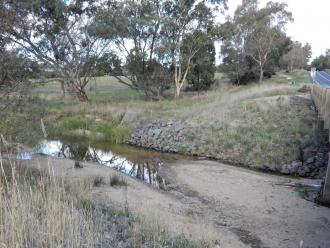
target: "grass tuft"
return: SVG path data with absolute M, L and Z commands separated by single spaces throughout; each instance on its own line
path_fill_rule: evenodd
M 119 176 L 116 174 L 112 175 L 110 177 L 110 186 L 126 186 L 128 185 L 126 181 L 123 177 Z
M 105 181 L 104 177 L 100 176 L 95 176 L 93 179 L 93 186 L 96 187 L 100 187 L 103 183 L 104 185 Z

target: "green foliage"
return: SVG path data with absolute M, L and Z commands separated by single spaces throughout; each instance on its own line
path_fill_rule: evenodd
M 228 73 L 233 83 L 238 84 L 243 84 L 256 78 L 261 82 L 266 76 L 270 77 L 277 68 L 281 57 L 287 51 L 291 41 L 284 32 L 284 27 L 287 22 L 292 21 L 292 14 L 286 10 L 286 4 L 280 3 L 269 2 L 265 7 L 259 8 L 257 0 L 246 0 L 236 10 L 233 18 L 222 25 L 221 32 L 223 39 L 221 50 L 223 57 L 223 71 Z
M 42 133 L 40 120 L 44 117 L 46 113 L 44 107 L 36 104 L 28 104 L 21 109 L 16 109 L 16 112 L 9 113 L 8 115 L 3 116 L 0 120 L 0 133 L 2 134 L 10 141 L 22 143 L 30 145 L 34 145 L 38 143 L 39 140 L 43 137 L 43 133 Z
M 105 214 L 109 216 L 124 217 L 130 217 L 130 214 L 127 207 L 121 208 L 117 208 L 111 205 L 108 205 L 103 208 L 102 207 L 102 212 Z
M 209 89 L 211 85 L 215 82 L 215 73 L 216 69 L 215 64 L 215 48 L 211 39 L 207 45 L 207 43 L 203 46 L 201 48 L 192 60 L 192 66 L 189 73 L 187 77 L 188 85 L 189 89 L 196 90 L 196 91 L 205 90 Z
M 89 214 L 93 213 L 96 209 L 96 205 L 95 202 L 89 199 L 86 199 L 82 198 L 78 200 L 76 204 L 77 209 L 82 210 L 85 214 Z
M 142 97 L 143 95 L 144 94 L 140 91 L 135 90 L 131 89 L 125 89 L 121 90 L 115 90 L 108 92 L 94 92 L 88 93 L 88 95 L 89 99 L 93 102 L 99 102 L 118 101 L 124 101 L 138 99 Z
M 330 67 L 330 49 L 328 49 L 324 55 L 321 55 L 313 60 L 311 64 L 311 66 L 317 69 L 318 70 L 322 70 L 329 69 Z
M 121 68 L 121 62 L 119 58 L 114 54 L 109 52 L 105 53 L 101 56 L 102 57 L 96 58 L 96 63 L 94 76 L 98 77 L 99 76 L 103 76 L 108 75 L 112 73 L 119 76 L 123 75 L 123 72 Z
M 306 84 L 310 83 L 310 78 L 309 80 L 308 72 L 305 70 L 295 70 L 293 71 L 289 74 L 291 78 L 290 81 L 294 82 L 296 84 Z
M 81 116 L 80 116 L 76 118 L 75 117 L 67 119 L 62 122 L 62 126 L 64 129 L 65 130 L 71 130 L 82 129 L 86 130 L 90 128 L 92 123 L 90 119 L 85 118 Z
M 105 122 L 95 122 L 92 118 L 87 118 L 83 112 L 82 114 L 68 117 L 64 117 L 58 120 L 57 123 L 49 123 L 52 136 L 66 137 L 83 136 L 91 140 L 95 140 L 102 141 L 100 140 L 108 141 L 116 143 L 120 143 L 126 138 L 130 131 L 128 127 L 112 122 L 107 123 Z M 78 129 L 82 131 L 77 133 Z
M 16 110 L 22 107 L 26 102 L 29 93 L 31 89 L 31 83 L 29 79 L 35 75 L 36 75 L 35 68 L 36 67 L 34 62 L 21 54 L 19 50 L 8 50 L 1 46 L 0 42 L 0 118 L 11 112 Z M 0 35 L 1 38 L 1 32 Z
M 95 65 L 95 61 L 104 51 L 108 45 L 108 41 L 101 40 L 97 40 L 88 33 L 88 27 L 96 7 L 96 1 L 83 0 L 75 1 L 48 0 L 20 1 L 12 1 L 6 0 L 0 2 L 0 19 L 1 23 L 7 23 L 11 20 L 11 25 L 7 25 L 0 37 L 0 39 L 9 40 L 21 48 L 31 57 L 32 57 L 49 70 L 53 72 L 60 77 L 63 82 L 75 93 L 79 101 L 89 101 L 84 90 L 89 81 L 89 77 L 93 72 Z M 30 20 L 38 20 L 38 25 Z
M 305 187 L 301 187 L 303 188 L 297 188 L 293 189 L 296 191 L 294 192 L 297 192 L 300 197 L 304 199 L 308 199 L 309 194 L 309 190 Z
M 311 59 L 312 52 L 311 47 L 307 42 L 304 46 L 299 42 L 295 42 L 291 44 L 290 43 L 289 50 L 281 59 L 281 67 L 285 69 L 290 72 L 291 72 L 295 69 L 303 69 L 307 67 L 310 57 Z
M 121 125 L 118 125 L 120 126 L 117 126 L 113 129 L 113 133 L 111 137 L 111 140 L 115 142 L 115 143 L 119 143 L 121 142 L 128 136 L 129 132 L 129 128 L 125 127 Z
M 94 36 L 114 41 L 122 52 L 124 58 L 121 62 L 118 55 L 109 62 L 105 59 L 107 65 L 112 64 L 109 72 L 121 82 L 143 92 L 148 97 L 154 99 L 161 99 L 174 83 L 179 80 L 181 85 L 180 90 L 188 75 L 193 89 L 206 89 L 213 83 L 214 74 L 213 70 L 214 56 L 211 45 L 215 40 L 216 35 L 213 10 L 223 7 L 227 1 L 220 0 L 213 1 L 165 1 L 161 0 L 155 1 L 148 0 L 144 1 L 113 1 L 110 8 L 99 8 L 95 16 L 94 21 L 90 28 L 91 32 Z M 125 76 L 129 81 L 124 81 L 118 76 Z M 130 50 L 128 43 L 134 45 Z M 209 56 L 203 54 L 205 51 Z M 175 87 L 178 93 L 178 86 Z M 207 65 L 202 63 L 207 61 Z

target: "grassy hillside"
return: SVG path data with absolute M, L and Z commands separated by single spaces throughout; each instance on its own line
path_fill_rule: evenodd
M 173 119 L 183 122 L 188 127 L 185 134 L 184 144 L 173 144 L 182 153 L 187 153 L 188 148 L 196 146 L 194 154 L 211 157 L 234 163 L 258 168 L 265 166 L 275 169 L 282 164 L 290 162 L 297 159 L 302 145 L 316 143 L 318 138 L 314 130 L 315 114 L 310 110 L 311 101 L 308 95 L 296 96 L 302 94 L 297 91 L 308 82 L 307 71 L 296 71 L 291 74 L 279 73 L 271 79 L 266 80 L 261 84 L 256 83 L 245 86 L 232 86 L 221 81 L 216 89 L 192 95 L 186 95 L 179 99 L 166 99 L 159 101 L 149 101 L 139 97 L 139 93 L 123 87 L 111 78 L 101 78 L 97 80 L 97 87 L 102 90 L 88 93 L 91 99 L 91 104 L 80 104 L 68 96 L 63 99 L 59 92 L 53 93 L 55 85 L 51 84 L 49 88 L 42 86 L 36 89 L 52 96 L 39 99 L 31 108 L 27 116 L 22 114 L 20 121 L 25 123 L 15 125 L 15 131 L 18 138 L 21 133 L 28 138 L 41 135 L 40 118 L 44 120 L 48 134 L 52 136 L 86 136 L 91 140 L 103 140 L 120 143 L 140 124 L 147 124 L 154 120 L 166 120 Z M 16 115 L 10 123 L 20 123 Z M 13 125 L 9 124 L 7 134 L 13 131 Z M 31 129 L 28 133 L 23 131 L 26 126 Z M 22 127 L 21 131 L 17 131 L 17 127 Z M 220 79 L 224 75 L 218 75 Z

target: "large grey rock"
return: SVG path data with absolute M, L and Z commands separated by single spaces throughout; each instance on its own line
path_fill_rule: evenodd
M 292 162 L 293 163 L 287 165 L 283 165 L 280 171 L 281 173 L 286 174 L 298 174 L 299 170 L 301 170 L 301 169 L 303 165 L 304 164 L 300 161 L 296 161 Z
M 304 165 L 309 165 L 314 163 L 315 161 L 315 157 L 312 157 L 308 158 L 308 159 L 304 161 Z
M 291 170 L 296 170 L 301 167 L 303 166 L 301 165 L 303 165 L 301 161 L 296 161 L 292 162 L 291 164 L 289 164 L 288 168 Z
M 158 129 L 153 130 L 154 135 L 157 137 L 161 134 L 162 130 L 160 128 L 156 128 Z
M 290 173 L 290 169 L 289 171 L 288 165 L 283 165 L 280 171 L 283 175 L 284 174 L 289 175 Z M 269 167 L 264 168 L 267 170 L 268 168 Z
M 307 160 L 307 159 L 316 155 L 317 151 L 317 149 L 313 147 L 308 147 L 304 149 L 303 150 L 303 161 Z
M 307 166 L 303 166 L 299 168 L 298 171 L 297 170 L 299 176 L 304 177 L 310 176 L 309 175 L 311 171 L 309 167 Z

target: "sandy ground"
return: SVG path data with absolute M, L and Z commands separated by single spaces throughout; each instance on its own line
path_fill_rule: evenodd
M 154 224 L 166 225 L 173 235 L 185 234 L 193 240 L 208 240 L 216 247 L 228 248 L 249 247 L 267 247 L 282 248 L 301 247 L 317 247 L 326 248 L 330 247 L 330 208 L 320 207 L 303 199 L 291 188 L 280 184 L 288 181 L 288 178 L 260 173 L 215 162 L 207 161 L 189 161 L 181 160 L 174 163 L 165 165 L 162 172 L 170 183 L 167 191 L 158 190 L 136 179 L 125 176 L 129 187 L 110 187 L 108 183 L 100 187 L 94 189 L 93 194 L 96 200 L 110 202 L 116 205 L 123 206 L 127 205 L 131 211 L 142 216 L 144 221 Z M 45 157 L 40 156 L 31 161 L 23 161 L 26 165 L 52 169 L 56 175 L 63 175 L 73 180 L 100 175 L 109 181 L 110 175 L 117 172 L 93 163 L 84 163 L 84 169 L 73 169 L 74 162 L 70 160 Z M 299 180 L 290 180 L 294 182 Z

